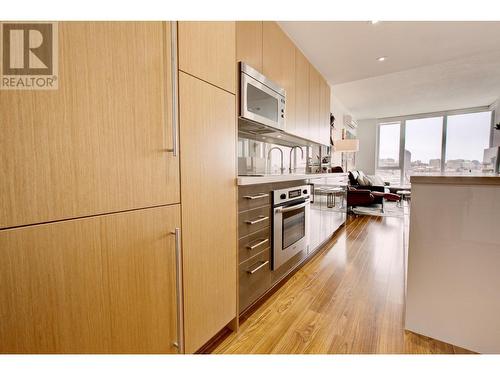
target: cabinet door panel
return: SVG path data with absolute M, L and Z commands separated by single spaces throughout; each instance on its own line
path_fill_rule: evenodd
M 320 83 L 320 137 L 320 142 L 326 145 L 330 145 L 330 88 L 328 84 L 325 80 L 321 78 Z
M 262 60 L 263 42 L 262 37 L 263 29 L 263 25 L 262 21 L 238 21 L 236 24 L 236 57 L 238 62 L 242 61 L 248 64 L 260 72 L 262 72 Z
M 309 62 L 303 54 L 296 48 L 296 69 L 295 73 L 296 87 L 296 114 L 295 129 L 293 129 L 293 133 L 305 138 L 310 138 L 309 123 Z
M 57 220 L 179 202 L 179 160 L 165 150 L 172 146 L 170 53 L 170 28 L 168 23 L 153 22 L 60 22 L 59 27 L 59 89 L 49 91 L 28 91 L 0 90 L 0 122 L 2 129 L 0 140 L 0 228 Z
M 236 67 L 235 63 L 236 49 L 236 41 L 235 22 L 205 22 L 198 21 L 194 22 L 178 22 L 179 31 L 178 35 L 179 41 L 179 69 L 201 79 L 211 83 L 232 93 L 235 93 L 236 85 Z
M 0 255 L 3 260 L 0 264 L 0 349 L 0 353 L 173 353 L 177 350 L 171 345 L 176 339 L 175 257 L 174 240 L 169 232 L 180 225 L 180 207 L 176 205 L 82 219 L 71 220 L 0 231 Z
M 285 128 L 293 130 L 295 126 L 295 46 L 282 30 L 276 22 L 263 22 L 263 74 L 275 82 L 286 90 L 286 109 Z
M 179 81 L 180 99 L 180 130 L 182 175 L 181 173 L 182 205 L 184 294 L 185 330 L 185 348 L 187 353 L 196 351 L 227 324 L 236 317 L 237 220 L 236 165 L 236 129 L 235 96 L 227 92 L 181 72 Z
M 310 134 L 309 138 L 317 142 L 320 138 L 320 96 L 321 88 L 320 83 L 321 77 L 314 67 L 311 65 L 309 65 L 309 124 Z
M 102 245 L 106 252 L 108 273 L 112 340 L 111 353 L 178 353 L 177 349 L 173 344 L 178 341 L 177 332 L 176 276 L 175 237 L 172 233 L 180 226 L 180 205 L 173 206 L 154 208 L 129 213 L 103 216 L 101 225 L 103 234 Z

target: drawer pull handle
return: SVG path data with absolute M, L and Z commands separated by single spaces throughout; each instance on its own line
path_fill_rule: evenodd
M 269 261 L 264 261 L 266 262 L 260 262 L 262 263 L 255 268 L 251 270 L 247 270 L 248 275 L 249 274 L 253 274 L 264 267 L 268 264 L 269 264 Z
M 252 245 L 247 245 L 247 249 L 252 250 L 268 242 L 268 241 L 267 237 L 266 239 L 258 240 L 260 241 Z
M 265 193 L 259 193 L 259 194 L 252 196 L 248 195 L 243 197 L 246 199 L 254 200 L 257 199 L 264 198 L 269 196 L 269 194 Z
M 258 219 L 250 220 L 246 220 L 245 223 L 251 225 L 253 225 L 262 222 L 266 220 L 268 220 L 269 217 L 268 216 L 264 216 L 260 215 Z

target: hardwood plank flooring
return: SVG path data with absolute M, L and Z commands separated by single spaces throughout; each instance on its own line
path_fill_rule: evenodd
M 347 223 L 322 250 L 259 307 L 241 324 L 239 332 L 228 334 L 212 352 L 221 354 L 274 353 L 439 353 L 445 354 L 468 353 L 464 349 L 405 331 L 404 326 L 404 296 L 407 218 L 362 216 L 348 218 Z

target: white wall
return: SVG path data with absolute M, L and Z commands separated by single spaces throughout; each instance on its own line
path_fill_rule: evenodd
M 376 142 L 376 136 L 377 132 L 376 119 L 358 120 L 357 137 L 359 140 L 359 151 L 356 156 L 356 168 L 363 171 L 367 174 L 371 175 L 375 174 Z
M 349 111 L 332 92 L 330 106 L 333 114 L 335 118 L 335 125 L 334 140 L 338 140 L 341 139 L 342 133 L 342 129 L 345 128 L 343 123 L 344 115 L 350 115 Z M 332 156 L 332 166 L 341 166 L 341 152 L 334 152 Z M 356 133 L 353 129 L 349 128 L 349 131 Z

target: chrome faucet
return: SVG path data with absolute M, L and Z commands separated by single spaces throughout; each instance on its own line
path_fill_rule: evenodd
M 292 151 L 296 148 L 300 150 L 301 152 L 301 159 L 303 159 L 304 155 L 303 149 L 299 146 L 292 146 L 290 150 L 289 172 L 291 173 L 296 170 L 296 163 L 294 169 L 292 169 Z
M 275 146 L 271 148 L 270 148 L 268 152 L 268 158 L 270 162 L 270 160 L 271 152 L 275 149 L 279 151 L 281 155 L 281 166 L 280 170 L 282 175 L 285 169 L 283 165 L 283 152 L 279 147 Z

